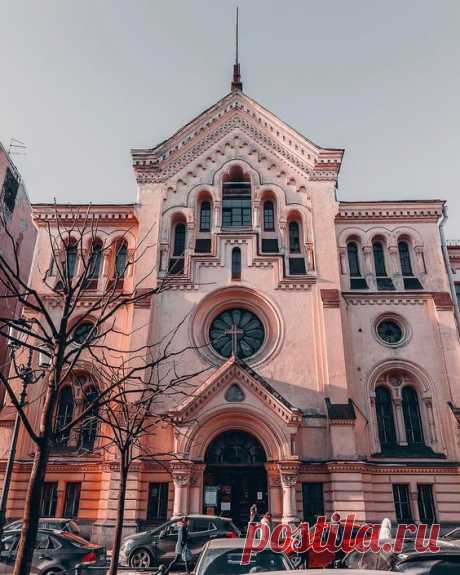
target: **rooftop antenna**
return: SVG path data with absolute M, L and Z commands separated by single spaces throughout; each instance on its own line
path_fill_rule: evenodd
M 27 150 L 26 152 L 27 147 L 24 142 L 21 141 L 14 138 L 10 138 L 10 140 L 8 150 L 8 155 L 12 156 L 13 155 L 27 155 Z
M 237 6 L 236 11 L 236 23 L 235 46 L 235 63 L 233 67 L 233 79 L 231 85 L 231 91 L 242 91 L 242 85 L 240 71 L 239 56 L 238 52 L 239 44 L 239 9 Z

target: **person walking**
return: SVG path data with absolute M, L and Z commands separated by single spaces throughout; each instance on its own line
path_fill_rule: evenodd
M 255 521 L 256 520 L 257 512 L 257 506 L 256 504 L 252 504 L 249 511 L 249 523 L 251 523 Z
M 187 575 L 189 575 L 189 564 L 192 558 L 192 555 L 187 543 L 188 541 L 188 521 L 185 516 L 178 521 L 178 527 L 177 540 L 175 548 L 175 557 L 169 564 L 163 574 L 167 575 L 170 571 L 181 559 L 185 565 Z
M 261 524 L 266 525 L 269 529 L 270 534 L 271 532 L 273 527 L 272 520 L 272 514 L 268 512 L 266 512 L 263 516 L 261 520 Z

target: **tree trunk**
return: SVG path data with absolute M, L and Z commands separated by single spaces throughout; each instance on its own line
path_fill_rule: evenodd
M 38 447 L 35 453 L 34 460 L 29 481 L 24 511 L 22 531 L 14 571 L 14 575 L 29 575 L 35 544 L 40 516 L 40 505 L 44 480 L 46 471 L 49 453 L 49 448 L 46 442 L 42 446 Z
M 56 393 L 53 386 L 48 386 L 39 427 L 39 441 L 34 448 L 36 449 L 27 491 L 23 517 L 23 523 L 19 545 L 13 575 L 29 575 L 31 567 L 32 558 L 35 546 L 40 516 L 40 508 L 41 504 L 43 487 L 49 456 L 53 417 L 54 410 L 56 399 Z
M 127 481 L 129 470 L 129 466 L 121 464 L 120 465 L 120 488 L 118 497 L 117 516 L 115 530 L 114 544 L 113 544 L 111 561 L 108 575 L 117 575 L 120 549 L 122 535 L 124 516 Z

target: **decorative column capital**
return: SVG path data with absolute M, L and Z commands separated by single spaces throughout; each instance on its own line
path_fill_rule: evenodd
M 288 462 L 279 462 L 278 467 L 280 475 L 282 485 L 285 487 L 294 487 L 297 482 L 300 463 L 297 461 Z
M 191 480 L 192 474 L 192 462 L 187 461 L 181 462 L 170 462 L 170 468 L 171 472 L 174 483 L 177 487 L 184 487 L 189 485 Z

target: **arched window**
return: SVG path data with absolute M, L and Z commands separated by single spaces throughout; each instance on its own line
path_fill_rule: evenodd
M 202 201 L 200 209 L 200 232 L 209 232 L 211 228 L 211 203 L 208 201 Z
M 291 221 L 289 224 L 289 249 L 290 253 L 301 253 L 300 244 L 300 232 L 299 223 L 296 221 Z
M 80 445 L 82 449 L 89 451 L 93 450 L 97 435 L 98 419 L 97 421 L 98 411 L 97 406 L 93 406 L 89 411 L 82 422 L 80 434 Z M 87 409 L 97 398 L 98 394 L 96 389 L 93 385 L 85 389 L 84 392 L 85 397 L 83 405 L 83 410 Z
M 375 272 L 376 276 L 384 277 L 387 276 L 385 264 L 384 250 L 383 245 L 381 241 L 373 241 L 373 251 Z
M 55 424 L 56 444 L 62 446 L 66 446 L 69 440 L 70 434 L 70 430 L 66 430 L 61 433 L 61 430 L 65 428 L 72 420 L 74 411 L 74 401 L 72 389 L 70 385 L 66 385 L 62 390 L 59 396 L 57 407 Z
M 405 241 L 398 241 L 398 248 L 401 268 L 402 276 L 413 276 L 413 273 L 408 243 Z
M 69 280 L 73 278 L 75 274 L 78 254 L 78 248 L 76 240 L 71 240 L 66 248 L 66 267 Z
M 275 225 L 274 204 L 272 200 L 265 201 L 263 206 L 264 226 L 264 231 L 275 231 Z
M 183 257 L 185 251 L 186 229 L 184 223 L 179 223 L 175 225 L 174 236 L 174 248 L 173 253 L 174 257 Z
M 237 280 L 241 279 L 241 252 L 240 248 L 236 247 L 237 248 L 233 248 L 232 253 L 232 269 L 231 267 L 232 273 L 232 279 Z
M 117 246 L 115 260 L 115 267 L 114 271 L 115 273 L 115 277 L 120 279 L 124 277 L 128 261 L 128 250 L 126 242 L 122 241 Z
M 411 386 L 405 386 L 402 391 L 402 405 L 406 435 L 406 438 L 409 445 L 418 444 L 424 444 L 423 430 L 417 394 L 416 390 Z
M 96 279 L 99 277 L 102 261 L 102 250 L 103 248 L 101 240 L 95 240 L 92 244 L 91 249 L 91 253 L 89 262 L 88 266 L 87 279 Z
M 350 276 L 355 277 L 361 277 L 358 252 L 358 246 L 356 242 L 352 241 L 347 244 L 347 249 L 349 269 Z
M 385 386 L 378 386 L 375 391 L 375 404 L 377 419 L 379 437 L 380 443 L 382 448 L 396 445 L 396 436 L 392 400 L 390 391 Z
M 231 167 L 230 171 L 224 177 L 223 181 L 222 204 L 222 227 L 226 228 L 233 227 L 249 227 L 252 225 L 251 188 L 250 179 L 248 175 L 244 173 L 241 167 L 237 165 Z

